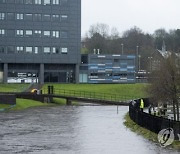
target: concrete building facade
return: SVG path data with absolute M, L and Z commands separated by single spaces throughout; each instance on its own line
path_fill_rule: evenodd
M 40 83 L 49 82 L 63 82 L 67 83 L 72 82 L 79 82 L 80 47 L 81 35 L 81 0 L 1 0 L 0 3 L 0 75 L 1 79 L 4 83 L 11 82 L 36 82 Z

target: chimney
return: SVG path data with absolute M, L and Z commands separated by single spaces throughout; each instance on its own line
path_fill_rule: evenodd
M 96 54 L 100 54 L 100 49 L 97 49 L 98 53 Z
M 92 50 L 94 51 L 94 54 L 96 54 L 96 49 Z

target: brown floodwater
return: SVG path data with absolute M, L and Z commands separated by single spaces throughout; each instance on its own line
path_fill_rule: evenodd
M 11 154 L 15 153 L 30 154 L 122 154 L 167 154 L 177 154 L 180 152 L 170 149 L 165 149 L 156 144 L 145 139 L 126 128 L 123 124 L 124 119 L 123 118 L 128 111 L 128 107 L 120 107 L 117 115 L 117 106 L 61 106 L 57 107 L 52 107 L 34 108 L 21 111 L 0 113 L 0 154 Z

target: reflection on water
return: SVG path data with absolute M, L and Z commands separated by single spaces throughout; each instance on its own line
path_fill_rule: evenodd
M 142 137 L 137 135 L 124 127 L 123 122 L 123 117 L 128 110 L 128 107 L 119 107 L 119 113 L 117 115 L 116 106 L 62 106 L 60 107 L 39 108 L 16 112 L 4 113 L 0 113 L 0 154 L 22 153 L 41 154 L 85 154 L 118 154 L 122 153 L 133 154 L 167 154 L 171 153 L 174 154 L 179 152 L 170 150 L 164 149 L 155 144 L 148 141 Z

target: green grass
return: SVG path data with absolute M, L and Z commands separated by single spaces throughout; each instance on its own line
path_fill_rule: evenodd
M 66 100 L 65 99 L 57 98 L 53 98 L 53 103 L 60 105 L 66 105 Z
M 149 85 L 147 84 L 51 84 L 49 85 L 53 85 L 55 90 L 60 89 L 70 90 L 81 91 L 91 92 L 100 93 L 116 94 L 118 96 L 124 96 L 130 98 L 136 98 L 147 97 L 147 93 L 145 92 L 145 88 Z M 45 84 L 43 88 L 44 89 L 47 91 L 48 87 L 47 89 L 48 84 Z
M 37 101 L 25 99 L 16 99 L 16 105 L 12 107 L 11 106 L 11 105 L 0 104 L 0 110 L 4 111 L 3 110 L 3 109 L 14 110 L 21 110 L 26 109 L 32 107 L 47 106 L 52 106 L 53 104 L 44 103 Z
M 0 92 L 20 92 L 27 88 L 29 85 L 30 84 L 2 84 L 1 82 L 0 87 Z
M 10 109 L 11 110 L 21 110 L 26 109 L 32 107 L 47 106 L 49 106 L 53 104 L 42 103 L 38 101 L 23 99 L 16 99 L 16 106 Z M 1 108 L 6 108 L 9 106 L 5 105 L 7 106 L 0 106 L 0 108 L 3 107 Z
M 145 138 L 151 141 L 158 143 L 157 134 L 152 132 L 149 130 L 142 127 L 141 127 L 133 121 L 131 120 L 128 113 L 127 113 L 124 118 L 125 119 L 124 124 L 124 125 L 130 129 L 132 131 L 138 134 L 139 135 L 141 135 Z M 179 150 L 180 150 L 180 142 L 178 141 L 174 141 L 172 145 L 169 146 L 173 148 Z
M 65 99 L 57 98 L 53 98 L 53 102 L 52 103 L 59 105 L 66 105 L 66 100 Z M 73 105 L 78 105 L 78 103 L 73 101 L 72 104 Z
M 0 104 L 0 108 L 6 108 L 10 107 L 10 105 L 4 104 Z
M 26 109 L 31 107 L 46 106 L 52 105 L 53 104 L 44 103 L 40 103 L 42 102 L 32 100 L 24 99 L 16 99 L 16 106 L 11 110 L 19 110 Z

